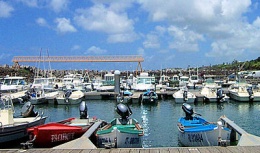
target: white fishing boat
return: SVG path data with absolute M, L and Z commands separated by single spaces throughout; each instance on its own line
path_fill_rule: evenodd
M 101 92 L 113 92 L 115 87 L 114 84 L 115 84 L 114 80 L 115 82 L 114 78 L 114 74 L 110 73 L 108 73 L 104 75 L 104 80 L 102 80 L 100 85 L 96 87 L 96 91 Z
M 34 89 L 33 87 L 29 93 L 30 101 L 33 105 L 42 104 L 47 104 L 48 102 L 48 101 L 45 97 L 45 93 L 44 89 L 40 88 L 42 87 L 36 88 L 34 86 Z
M 130 117 L 132 113 L 131 109 L 127 106 L 121 103 L 119 104 L 118 104 L 116 109 L 117 113 L 122 117 L 120 118 L 116 118 L 103 127 L 99 129 L 96 133 L 97 139 L 97 144 L 99 148 L 141 148 L 142 146 L 142 137 L 144 134 L 143 130 L 141 126 L 136 119 L 130 118 Z
M 181 87 L 179 90 L 173 93 L 173 97 L 175 101 L 175 103 L 194 103 L 196 98 L 195 94 L 194 94 L 190 92 L 189 92 L 187 87 Z
M 35 88 L 40 89 L 47 91 L 49 90 L 53 90 L 54 87 L 56 82 L 56 78 L 54 77 L 45 77 L 47 78 L 43 77 L 36 77 L 36 79 L 35 77 L 32 85 L 31 88 Z
M 216 123 L 209 122 L 207 121 L 198 114 L 194 113 L 192 108 L 189 104 L 185 103 L 182 106 L 182 108 L 185 113 L 185 117 L 183 117 L 179 118 L 177 126 L 179 132 L 178 135 L 179 142 L 180 142 L 182 146 L 193 147 L 206 146 L 210 146 L 229 145 L 230 139 L 231 130 L 230 129 L 223 126 L 221 121 L 217 121 Z
M 59 93 L 59 94 L 56 98 L 57 104 L 60 105 L 70 105 L 77 104 L 81 103 L 84 97 L 84 93 L 80 90 L 69 90 L 65 91 L 61 93 Z
M 25 77 L 17 76 L 12 76 L 6 75 L 8 76 L 4 77 L 3 81 L 0 85 L 0 92 L 5 93 L 11 93 L 19 91 L 23 91 L 28 89 L 28 85 L 25 79 L 26 79 Z
M 0 144 L 6 143 L 12 141 L 20 139 L 25 137 L 28 136 L 27 129 L 28 128 L 44 124 L 47 117 L 42 116 L 38 114 L 37 116 L 33 117 L 23 117 L 19 118 L 14 117 L 14 109 L 13 104 L 10 98 L 5 98 L 1 97 L 0 102 L 0 108 L 1 106 L 0 115 Z
M 224 93 L 223 92 L 222 88 L 216 83 L 211 79 L 207 79 L 205 83 L 203 85 L 201 91 L 201 93 L 204 97 L 204 102 L 210 102 L 208 103 L 215 102 L 225 102 L 229 101 L 229 97 Z
M 238 82 L 237 83 L 230 86 L 229 89 L 230 98 L 231 98 L 237 101 L 242 102 L 249 102 L 260 101 L 260 92 L 259 88 L 253 88 L 252 85 L 242 81 Z
M 118 95 L 116 99 L 118 103 L 131 103 L 132 101 L 132 99 L 133 93 L 128 90 L 124 90 L 126 91 L 121 91 L 119 95 Z
M 154 90 L 155 88 L 155 77 L 153 76 L 149 76 L 147 75 L 149 74 L 144 72 L 139 75 L 141 76 L 139 76 L 136 78 L 135 78 L 132 89 L 135 91 L 141 91 Z
M 189 77 L 187 76 L 181 76 L 179 80 L 179 87 L 187 86 L 187 85 L 189 82 Z

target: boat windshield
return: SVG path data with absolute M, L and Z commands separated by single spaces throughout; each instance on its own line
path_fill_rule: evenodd
M 155 79 L 151 78 L 138 78 L 137 83 L 140 84 L 151 84 L 155 82 Z

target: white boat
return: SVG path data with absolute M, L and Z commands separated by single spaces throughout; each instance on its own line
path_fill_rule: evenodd
M 32 88 L 30 92 L 29 91 L 30 100 L 29 98 L 30 102 L 34 105 L 41 104 L 47 104 L 48 102 L 48 101 L 45 97 L 45 93 L 44 89 L 40 88 L 42 87 L 35 88 L 36 87 Z
M 0 101 L 1 106 L 0 115 L 0 139 L 0 143 L 1 145 L 4 143 L 20 139 L 25 137 L 28 136 L 27 129 L 28 128 L 44 124 L 47 117 L 44 117 L 40 115 L 38 115 L 35 117 L 29 117 L 23 118 L 25 117 L 18 118 L 14 118 L 14 108 L 11 99 L 1 98 Z
M 230 86 L 229 89 L 230 98 L 231 98 L 237 101 L 244 102 L 249 102 L 260 101 L 260 92 L 259 88 L 253 88 L 252 85 L 241 81 L 237 83 Z
M 49 90 L 53 90 L 54 87 L 56 82 L 56 78 L 54 77 L 46 77 L 48 78 L 40 77 L 41 78 L 37 77 L 39 78 L 34 78 L 33 84 L 32 84 L 31 88 L 35 88 L 40 89 L 47 91 Z
M 117 113 L 122 117 L 120 118 L 116 118 L 109 122 L 108 124 L 101 128 L 96 132 L 97 140 L 97 144 L 99 148 L 141 148 L 142 146 L 142 137 L 144 134 L 143 130 L 141 126 L 136 119 L 130 118 L 130 117 L 132 113 L 131 109 L 125 105 L 121 103 L 117 105 L 117 110 L 116 108 Z
M 229 101 L 229 97 L 225 94 L 224 94 L 222 89 L 221 86 L 220 86 L 211 79 L 207 79 L 205 83 L 203 85 L 201 91 L 201 93 L 204 97 L 204 102 L 225 102 Z
M 185 103 L 182 106 L 182 108 L 185 113 L 185 117 L 180 117 L 178 121 L 177 127 L 179 132 L 178 135 L 178 139 L 181 145 L 183 146 L 190 147 L 211 146 L 218 146 L 221 144 L 229 145 L 230 139 L 231 130 L 228 128 L 224 127 L 221 121 L 219 121 L 215 123 L 209 122 L 202 118 L 199 114 L 195 115 L 192 108 L 189 104 Z
M 84 91 L 85 89 L 84 82 L 83 84 L 84 78 L 82 75 L 83 74 L 76 73 L 74 74 L 68 74 L 64 76 L 62 84 L 63 88 L 68 89 L 76 90 L 80 90 Z
M 118 103 L 131 103 L 132 101 L 132 99 L 133 93 L 128 90 L 124 90 L 126 91 L 121 91 L 119 95 L 118 95 L 116 99 Z
M 136 80 L 134 81 L 132 89 L 135 91 L 141 91 L 154 90 L 155 88 L 155 77 L 153 76 L 148 76 L 148 73 L 142 72 L 144 73 L 139 74 L 141 75 L 134 79 Z
M 194 103 L 196 98 L 195 94 L 194 94 L 190 92 L 189 92 L 187 87 L 181 87 L 179 90 L 173 93 L 173 97 L 175 101 L 175 103 Z
M 20 91 L 23 91 L 28 89 L 28 85 L 25 79 L 25 77 L 17 76 L 12 76 L 6 75 L 8 76 L 4 77 L 3 81 L 0 85 L 0 92 L 4 93 L 8 93 Z
M 101 92 L 113 92 L 115 87 L 114 84 L 115 84 L 114 80 L 115 82 L 114 78 L 114 74 L 110 73 L 108 73 L 104 75 L 104 80 L 101 81 L 101 85 L 100 85 L 96 87 L 96 91 Z
M 77 104 L 81 103 L 84 97 L 84 93 L 80 90 L 67 90 L 67 91 L 60 93 L 56 98 L 58 106 L 59 105 L 70 105 Z
M 141 103 L 154 104 L 156 101 L 157 103 L 158 97 L 157 93 L 153 90 L 148 90 L 142 94 L 141 99 Z
M 189 82 L 189 77 L 187 76 L 181 76 L 179 80 L 179 87 L 187 86 L 187 85 Z

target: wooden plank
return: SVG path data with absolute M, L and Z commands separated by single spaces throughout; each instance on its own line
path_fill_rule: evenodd
M 140 153 L 149 153 L 149 150 L 151 149 L 147 148 L 142 148 L 144 149 L 140 149 Z
M 169 153 L 169 151 L 170 153 L 169 148 L 161 148 L 159 149 L 160 153 Z
M 82 152 L 80 153 L 89 153 L 93 150 L 91 149 L 85 149 L 80 151 Z
M 179 152 L 178 148 L 169 148 L 169 152 L 171 153 L 175 153 Z
M 140 151 L 140 149 L 135 148 L 131 148 L 129 152 L 130 153 L 139 153 Z
M 150 151 L 150 153 L 160 153 L 160 150 L 156 148 L 151 148 Z

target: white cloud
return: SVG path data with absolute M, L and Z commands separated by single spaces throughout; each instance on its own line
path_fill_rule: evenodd
M 143 43 L 144 48 L 159 48 L 160 46 L 159 40 L 157 36 L 153 34 L 148 34 L 146 37 L 146 39 Z
M 75 50 L 79 50 L 81 47 L 79 45 L 75 45 L 70 49 L 74 51 Z
M 66 9 L 69 3 L 69 0 L 51 0 L 49 4 L 50 6 L 53 10 L 54 11 L 58 13 L 59 12 L 62 10 Z
M 47 21 L 43 18 L 37 18 L 36 21 L 37 24 L 41 26 L 48 27 L 48 25 Z
M 57 22 L 57 31 L 61 33 L 71 32 L 75 32 L 78 31 L 74 28 L 75 27 L 71 25 L 70 20 L 71 19 L 61 18 L 57 18 L 55 21 L 56 24 Z
M 167 37 L 165 33 L 163 37 L 159 37 L 160 39 L 164 38 L 164 40 L 160 40 L 160 42 L 169 42 L 169 49 L 174 49 L 178 51 L 200 51 L 200 47 L 199 43 L 212 43 L 211 48 L 205 55 L 209 57 L 229 56 L 233 54 L 244 56 L 242 54 L 246 51 L 255 52 L 259 52 L 260 48 L 257 43 L 260 38 L 260 20 L 258 16 L 252 24 L 249 23 L 246 15 L 251 12 L 251 8 L 255 10 L 258 5 L 258 2 L 253 3 L 249 0 L 238 0 L 240 1 L 232 0 L 200 0 L 202 1 L 192 0 L 188 3 L 182 0 L 169 0 L 163 2 L 159 0 L 137 0 L 143 9 L 154 23 L 168 23 L 169 26 L 168 31 L 172 38 Z M 161 32 L 164 32 L 163 28 Z
M 181 52 L 190 52 L 199 51 L 198 43 L 199 41 L 203 41 L 204 39 L 202 35 L 186 29 L 181 29 L 177 27 L 174 26 L 170 26 L 168 29 L 169 34 L 175 39 L 171 42 L 169 42 L 169 48 L 174 49 Z
M 6 18 L 11 16 L 11 14 L 14 10 L 14 8 L 6 2 L 2 1 L 0 1 L 0 18 L 3 17 L 1 18 Z
M 106 50 L 100 48 L 95 46 L 91 46 L 84 54 L 103 54 L 107 52 Z
M 98 3 L 99 4 L 96 4 L 92 7 L 88 9 L 79 9 L 75 12 L 78 12 L 74 18 L 77 24 L 82 27 L 86 30 L 91 31 L 96 31 L 105 33 L 109 35 L 108 37 L 108 41 L 111 42 L 130 42 L 136 39 L 137 37 L 135 33 L 134 34 L 133 20 L 129 19 L 126 12 L 119 7 L 120 5 L 118 4 L 124 4 L 122 3 L 111 3 L 107 5 L 102 4 Z

